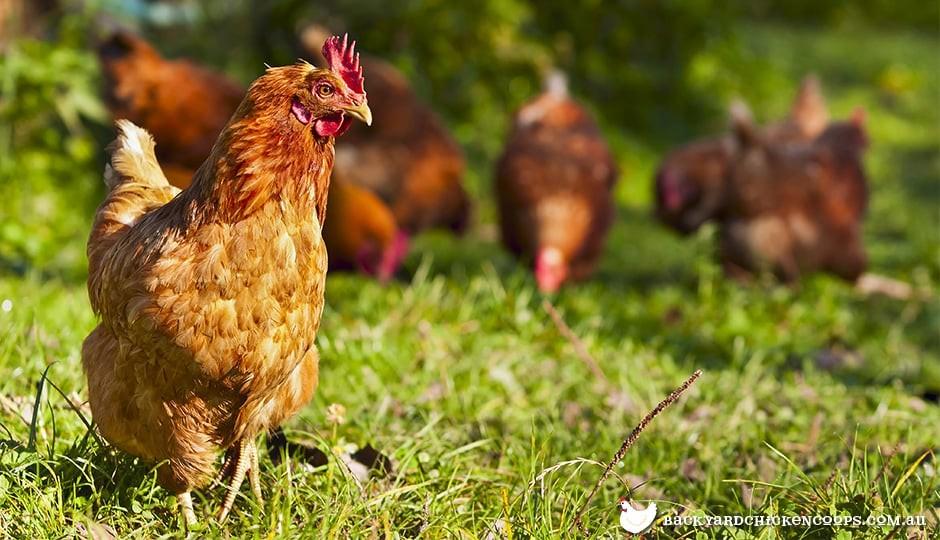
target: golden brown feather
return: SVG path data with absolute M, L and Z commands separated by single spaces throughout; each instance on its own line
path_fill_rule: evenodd
M 253 488 L 257 494 L 257 463 L 253 439 L 260 433 L 281 423 L 309 400 L 317 384 L 318 358 L 314 343 L 322 311 L 327 258 L 319 229 L 326 210 L 335 136 L 343 132 L 351 116 L 370 119 L 364 92 L 350 87 L 348 73 L 297 65 L 271 69 L 254 82 L 189 187 L 181 192 L 168 184 L 157 162 L 151 136 L 129 122 L 121 120 L 106 176 L 109 192 L 96 217 L 89 241 L 89 297 L 102 322 L 85 340 L 82 355 L 93 416 L 104 437 L 120 449 L 147 459 L 166 462 L 157 469 L 160 485 L 180 495 L 187 521 L 193 521 L 189 490 L 203 486 L 212 478 L 216 454 L 230 446 L 241 451 L 237 472 L 251 474 Z M 240 481 L 236 472 L 221 515 L 225 515 Z

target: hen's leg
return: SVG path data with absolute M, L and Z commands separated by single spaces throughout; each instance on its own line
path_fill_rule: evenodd
M 225 498 L 218 514 L 218 521 L 222 522 L 227 518 L 246 475 L 248 473 L 253 491 L 261 504 L 260 491 L 260 483 L 257 470 L 257 449 L 253 439 L 243 439 L 237 443 L 236 452 L 228 457 L 231 462 L 231 478 L 228 485 Z
M 191 493 L 187 491 L 178 495 L 178 499 L 183 516 L 187 527 L 195 525 L 197 522 L 194 511 Z

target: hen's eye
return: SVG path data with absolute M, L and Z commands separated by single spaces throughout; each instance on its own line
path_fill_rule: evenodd
M 328 84 L 319 84 L 316 89 L 317 94 L 321 97 L 327 97 L 332 96 L 335 90 L 333 86 Z

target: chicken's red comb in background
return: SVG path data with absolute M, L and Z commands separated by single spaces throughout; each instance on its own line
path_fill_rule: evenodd
M 332 36 L 325 41 L 322 49 L 322 53 L 327 62 L 329 68 L 343 78 L 350 90 L 358 94 L 365 94 L 363 84 L 364 80 L 362 68 L 359 61 L 359 55 L 355 51 L 355 41 L 348 43 L 348 34 L 344 34 L 342 38 L 338 36 Z

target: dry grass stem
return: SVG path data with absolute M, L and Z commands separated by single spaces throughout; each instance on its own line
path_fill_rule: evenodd
M 643 418 L 624 441 L 607 466 L 587 498 L 575 516 L 574 523 L 582 533 L 586 534 L 581 519 L 589 504 L 611 473 L 615 465 L 622 460 L 626 453 L 638 439 L 641 433 L 646 429 L 653 419 L 669 406 L 673 404 L 701 375 L 702 370 L 696 370 L 693 374 L 674 390 Z

